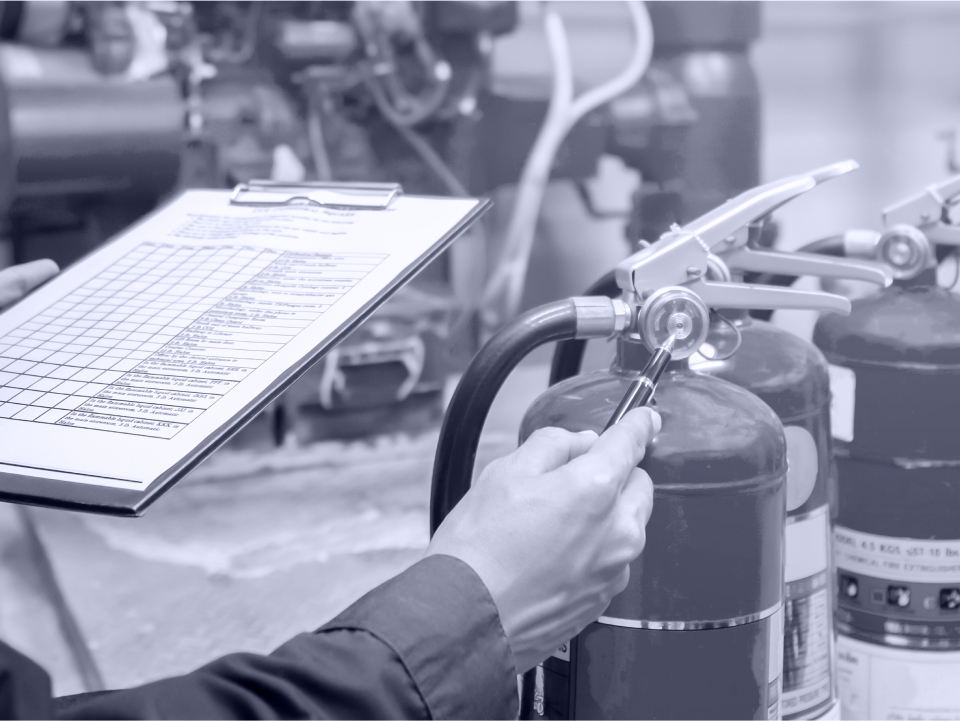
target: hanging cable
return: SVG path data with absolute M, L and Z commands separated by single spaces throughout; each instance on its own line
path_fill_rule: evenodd
M 385 116 L 397 132 L 431 170 L 443 184 L 449 194 L 455 197 L 468 197 L 469 193 L 454 173 L 442 158 L 424 137 L 407 125 L 395 123 L 390 117 Z
M 332 167 L 326 145 L 320 108 L 318 106 L 319 98 L 309 98 L 308 103 L 307 123 L 308 139 L 317 181 L 328 181 L 333 180 Z
M 554 10 L 548 10 L 544 22 L 553 70 L 552 92 L 545 120 L 524 166 L 517 188 L 516 200 L 508 224 L 501 260 L 486 287 L 482 304 L 483 321 L 489 329 L 495 328 L 517 313 L 520 305 L 539 213 L 556 153 L 569 131 L 586 114 L 613 99 L 635 85 L 646 71 L 653 53 L 653 31 L 649 16 L 642 2 L 630 0 L 626 2 L 634 28 L 634 51 L 628 64 L 615 78 L 584 93 L 581 97 L 574 99 L 572 62 L 563 20 Z
M 438 56 L 425 35 L 418 15 L 406 4 L 357 3 L 353 13 L 354 25 L 362 39 L 367 56 L 360 65 L 362 79 L 380 113 L 395 127 L 417 125 L 436 115 L 446 101 L 452 78 L 452 68 L 446 60 Z M 394 45 L 395 38 L 412 50 L 412 56 L 420 70 L 423 87 L 417 92 L 411 91 L 402 80 L 400 64 Z M 385 10 L 392 5 L 391 11 Z

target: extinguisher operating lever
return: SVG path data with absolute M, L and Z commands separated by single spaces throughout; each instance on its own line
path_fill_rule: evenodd
M 629 411 L 646 405 L 653 396 L 658 382 L 671 359 L 676 337 L 673 333 L 662 346 L 658 347 L 638 377 L 631 382 L 626 393 L 603 429 L 605 431 L 620 421 Z
M 719 256 L 731 270 L 736 270 L 794 276 L 812 276 L 824 278 L 839 278 L 870 282 L 887 287 L 893 282 L 893 274 L 889 267 L 878 262 L 819 255 L 811 253 L 767 251 L 743 247 Z
M 827 312 L 835 312 L 845 315 L 851 313 L 851 302 L 847 298 L 834 294 L 817 291 L 807 291 L 744 283 L 717 283 L 706 281 L 696 281 L 685 286 L 697 294 L 709 307 L 734 309 L 793 310 L 811 310 Z
M 681 227 L 675 226 L 655 243 L 634 254 L 617 266 L 616 277 L 619 287 L 627 292 L 633 292 L 641 296 L 666 285 L 685 285 L 691 281 L 705 276 L 719 257 L 743 247 L 747 244 L 750 225 L 763 218 L 786 203 L 829 179 L 848 173 L 858 167 L 854 161 L 843 161 L 808 173 L 779 180 L 751 189 Z

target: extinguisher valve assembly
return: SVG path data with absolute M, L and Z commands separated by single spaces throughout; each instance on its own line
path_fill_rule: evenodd
M 572 298 L 543 305 L 518 316 L 494 335 L 472 360 L 453 396 L 445 416 L 435 462 L 430 525 L 433 531 L 470 486 L 480 432 L 495 395 L 516 364 L 536 347 L 551 342 L 616 337 L 642 342 L 651 353 L 675 334 L 673 359 L 689 358 L 704 343 L 710 324 L 709 308 L 740 309 L 804 309 L 850 313 L 850 301 L 840 295 L 734 282 L 731 271 L 748 270 L 861 279 L 888 286 L 892 279 L 890 270 L 875 262 L 750 249 L 751 230 L 782 205 L 825 181 L 857 169 L 855 161 L 845 161 L 800 175 L 765 184 L 745 192 L 682 227 L 677 226 L 618 265 L 614 273 L 622 298 L 592 296 Z
M 938 259 L 935 247 L 960 248 L 960 225 L 952 223 L 951 210 L 960 200 L 960 174 L 926 187 L 922 190 L 885 208 L 882 213 L 883 231 L 852 229 L 840 236 L 819 241 L 808 247 L 832 254 L 838 250 L 848 258 L 872 258 L 886 265 L 896 280 L 911 281 L 924 272 L 936 267 Z
M 655 243 L 637 252 L 618 266 L 615 273 L 618 286 L 629 296 L 633 295 L 641 302 L 656 290 L 667 285 L 683 286 L 696 293 L 707 306 L 734 309 L 806 309 L 850 313 L 850 301 L 841 296 L 825 293 L 732 282 L 733 271 L 843 278 L 868 281 L 888 286 L 894 279 L 890 269 L 874 262 L 851 259 L 826 258 L 813 254 L 758 250 L 749 247 L 750 231 L 768 215 L 790 200 L 812 189 L 824 181 L 847 173 L 859 167 L 854 161 L 845 161 L 809 173 L 780 180 L 747 191 L 683 227 L 675 226 Z

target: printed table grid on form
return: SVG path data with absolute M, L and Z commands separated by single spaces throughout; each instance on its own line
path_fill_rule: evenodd
M 123 258 L 0 339 L 0 418 L 78 427 L 170 439 L 302 331 L 388 256 L 380 254 L 287 252 L 246 246 L 189 246 L 148 242 L 140 244 Z

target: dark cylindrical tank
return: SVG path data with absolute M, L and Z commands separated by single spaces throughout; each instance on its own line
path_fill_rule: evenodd
M 614 599 L 602 617 L 534 672 L 533 715 L 550 718 L 638 718 L 661 719 L 778 718 L 780 697 L 786 450 L 782 426 L 770 408 L 753 395 L 729 383 L 690 371 L 680 362 L 661 379 L 654 404 L 664 423 L 641 465 L 654 481 L 655 499 L 644 552 L 632 566 L 629 587 Z M 613 369 L 571 378 L 552 387 L 530 407 L 521 425 L 521 442 L 539 427 L 556 426 L 575 431 L 602 429 L 647 356 L 644 346 L 623 340 Z
M 139 80 L 103 76 L 94 69 L 89 54 L 81 49 L 58 48 L 48 49 L 6 44 L 0 46 L 0 79 L 5 89 L 10 134 L 4 140 L 12 157 L 16 197 L 125 192 L 156 197 L 174 188 L 179 169 L 185 119 L 184 102 L 176 81 L 170 76 Z
M 644 184 L 635 197 L 635 215 L 630 231 L 632 241 L 656 239 L 674 223 L 685 223 L 749 188 L 760 184 L 760 98 L 758 82 L 749 57 L 750 46 L 759 37 L 761 5 L 756 2 L 689 2 L 657 2 L 648 4 L 655 37 L 654 64 L 678 80 L 697 119 L 684 132 L 675 151 L 680 160 L 668 178 L 650 168 L 643 170 L 644 179 L 654 178 L 657 182 Z
M 832 420 L 838 476 L 838 503 L 834 542 L 838 581 L 838 676 L 844 718 L 923 718 L 960 716 L 960 478 L 960 444 L 957 440 L 956 422 L 960 385 L 960 298 L 932 285 L 915 284 L 911 287 L 896 286 L 854 302 L 850 317 L 824 316 L 815 327 L 814 340 L 831 364 Z
M 789 463 L 787 487 L 787 523 L 785 553 L 784 652 L 782 711 L 784 719 L 819 718 L 828 713 L 836 718 L 835 647 L 833 628 L 833 598 L 830 511 L 836 488 L 831 470 L 830 397 L 827 361 L 815 346 L 776 326 L 750 318 L 745 312 L 726 313 L 737 327 L 721 322 L 715 324 L 706 345 L 689 361 L 692 369 L 729 381 L 752 392 L 771 407 L 784 425 Z M 739 347 L 731 357 L 723 358 L 735 346 L 739 332 Z

